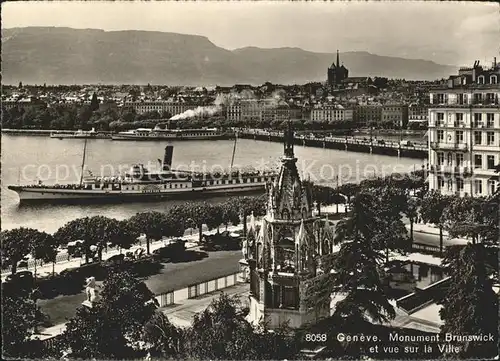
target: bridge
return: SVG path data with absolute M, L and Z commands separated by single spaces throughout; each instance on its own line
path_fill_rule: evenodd
M 426 159 L 428 155 L 428 145 L 421 143 L 412 143 L 404 144 L 394 141 L 382 140 L 358 139 L 351 137 L 333 137 L 329 136 L 322 138 L 316 136 L 312 134 L 306 135 L 295 135 L 294 140 L 294 144 L 304 146 L 332 149 L 383 155 L 413 158 Z M 283 141 L 283 131 L 268 131 L 256 129 L 241 129 L 237 131 L 239 138 L 279 142 Z

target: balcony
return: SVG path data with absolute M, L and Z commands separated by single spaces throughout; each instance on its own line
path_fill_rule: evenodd
M 456 143 L 436 142 L 430 142 L 430 145 L 431 149 L 436 150 L 447 150 L 456 151 L 467 152 L 468 150 L 468 145 L 464 143 Z
M 476 99 L 472 99 L 467 101 L 453 100 L 435 100 L 431 102 L 429 108 L 457 108 L 480 107 L 486 107 L 499 106 L 500 102 L 498 98 L 478 98 Z
M 472 174 L 472 169 L 469 167 L 463 166 L 441 165 L 432 165 L 430 168 L 432 173 L 441 173 L 446 174 L 461 175 L 465 177 L 471 176 Z

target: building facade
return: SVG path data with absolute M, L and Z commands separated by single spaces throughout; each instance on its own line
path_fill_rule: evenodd
M 388 124 L 392 123 L 394 128 L 406 128 L 408 124 L 408 106 L 403 104 L 383 104 L 381 111 L 381 122 L 384 124 Z
M 134 110 L 137 114 L 142 114 L 147 112 L 151 112 L 155 111 L 161 114 L 161 113 L 168 112 L 173 116 L 174 115 L 180 114 L 188 110 L 196 108 L 201 105 L 172 102 L 164 101 L 134 101 L 130 102 L 125 102 L 123 106 L 124 108 L 127 107 Z
M 318 122 L 323 122 L 346 121 L 353 121 L 353 110 L 344 108 L 338 105 L 322 105 L 324 106 L 315 107 L 311 110 L 310 117 L 311 121 Z
M 360 127 L 366 128 L 372 125 L 379 124 L 382 118 L 382 109 L 381 105 L 357 105 L 353 110 L 353 119 L 356 124 Z
M 439 190 L 444 194 L 456 194 L 462 196 L 486 196 L 492 194 L 498 185 L 498 176 L 495 172 L 495 168 L 500 162 L 500 86 L 498 82 L 500 75 L 500 67 L 495 63 L 491 69 L 484 69 L 476 62 L 473 69 L 463 70 L 460 76 L 451 76 L 446 86 L 432 90 L 430 94 L 429 123 L 429 159 L 430 167 L 429 188 Z
M 418 122 L 427 123 L 428 121 L 428 106 L 426 105 L 411 104 L 408 108 L 408 121 L 411 122 Z

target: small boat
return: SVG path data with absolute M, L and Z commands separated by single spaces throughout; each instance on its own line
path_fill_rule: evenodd
M 53 138 L 63 139 L 67 138 L 86 139 L 93 139 L 98 138 L 99 134 L 98 131 L 97 133 L 93 127 L 90 131 L 77 130 L 76 132 L 70 133 L 59 131 L 51 132 L 50 137 Z

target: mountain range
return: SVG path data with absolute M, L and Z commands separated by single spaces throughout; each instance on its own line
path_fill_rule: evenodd
M 301 84 L 313 81 L 325 81 L 327 69 L 336 58 L 336 54 L 311 52 L 296 48 L 282 48 L 266 49 L 251 47 L 229 50 L 217 46 L 204 36 L 148 31 L 107 31 L 95 29 L 77 29 L 57 27 L 28 27 L 2 29 L 2 83 L 17 85 L 20 81 L 26 84 L 134 84 L 207 85 L 261 84 L 267 81 L 283 84 Z M 432 80 L 446 77 L 456 72 L 458 67 L 438 64 L 427 60 L 408 59 L 377 55 L 361 51 L 339 53 L 341 61 L 349 70 L 349 76 L 379 76 L 412 80 Z

